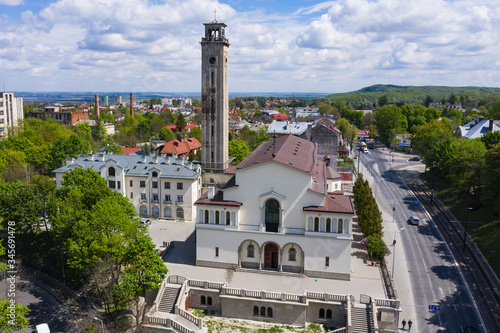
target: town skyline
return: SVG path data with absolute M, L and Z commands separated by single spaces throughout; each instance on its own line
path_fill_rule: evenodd
M 199 92 L 202 24 L 216 19 L 227 24 L 227 37 L 229 41 L 229 83 L 230 91 L 256 93 L 265 91 L 334 93 L 351 91 L 375 84 L 467 86 L 499 87 L 498 64 L 494 48 L 500 37 L 495 31 L 500 5 L 491 1 L 408 1 L 401 3 L 387 0 L 291 1 L 243 1 L 239 0 L 203 1 L 198 0 L 145 2 L 112 0 L 103 4 L 93 0 L 87 1 L 64 0 L 60 1 L 0 0 L 0 39 L 4 47 L 0 57 L 0 74 L 5 91 L 70 91 Z

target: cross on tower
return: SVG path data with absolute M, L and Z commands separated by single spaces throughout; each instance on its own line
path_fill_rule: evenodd
M 218 10 L 214 9 L 214 22 L 217 22 L 216 15 L 217 11 Z

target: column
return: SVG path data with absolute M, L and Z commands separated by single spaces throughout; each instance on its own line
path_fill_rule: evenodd
M 283 253 L 283 249 L 280 249 L 279 264 L 279 272 L 283 272 L 282 267 L 282 261 Z
M 262 261 L 261 263 L 262 259 L 262 250 L 263 249 L 259 248 L 259 265 L 258 269 L 261 270 L 262 270 Z
M 302 258 L 301 269 L 300 273 L 303 274 L 304 274 L 305 260 L 305 253 L 306 252 L 302 251 Z
M 238 268 L 241 268 L 241 249 L 242 249 L 241 245 L 239 246 L 238 247 Z

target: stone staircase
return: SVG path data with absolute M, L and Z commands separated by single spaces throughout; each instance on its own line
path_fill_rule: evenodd
M 351 308 L 351 313 L 352 333 L 369 333 L 374 332 L 374 324 L 372 319 L 371 310 L 369 306 L 364 307 L 355 307 Z
M 170 313 L 174 313 L 174 307 L 176 302 L 178 298 L 181 287 L 182 286 L 176 285 L 167 285 L 161 299 L 158 307 L 158 311 Z

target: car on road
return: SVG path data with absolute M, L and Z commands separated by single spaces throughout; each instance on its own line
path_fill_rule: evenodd
M 368 154 L 369 152 L 367 148 L 368 147 L 363 147 L 362 150 L 363 153 Z
M 420 157 L 419 156 L 416 156 L 409 158 L 408 161 L 420 161 Z
M 147 226 L 151 224 L 151 220 L 149 219 L 143 219 L 145 218 L 141 219 L 140 223 Z
M 409 223 L 415 225 L 419 225 L 420 221 L 418 217 L 416 216 L 410 216 L 409 221 Z

